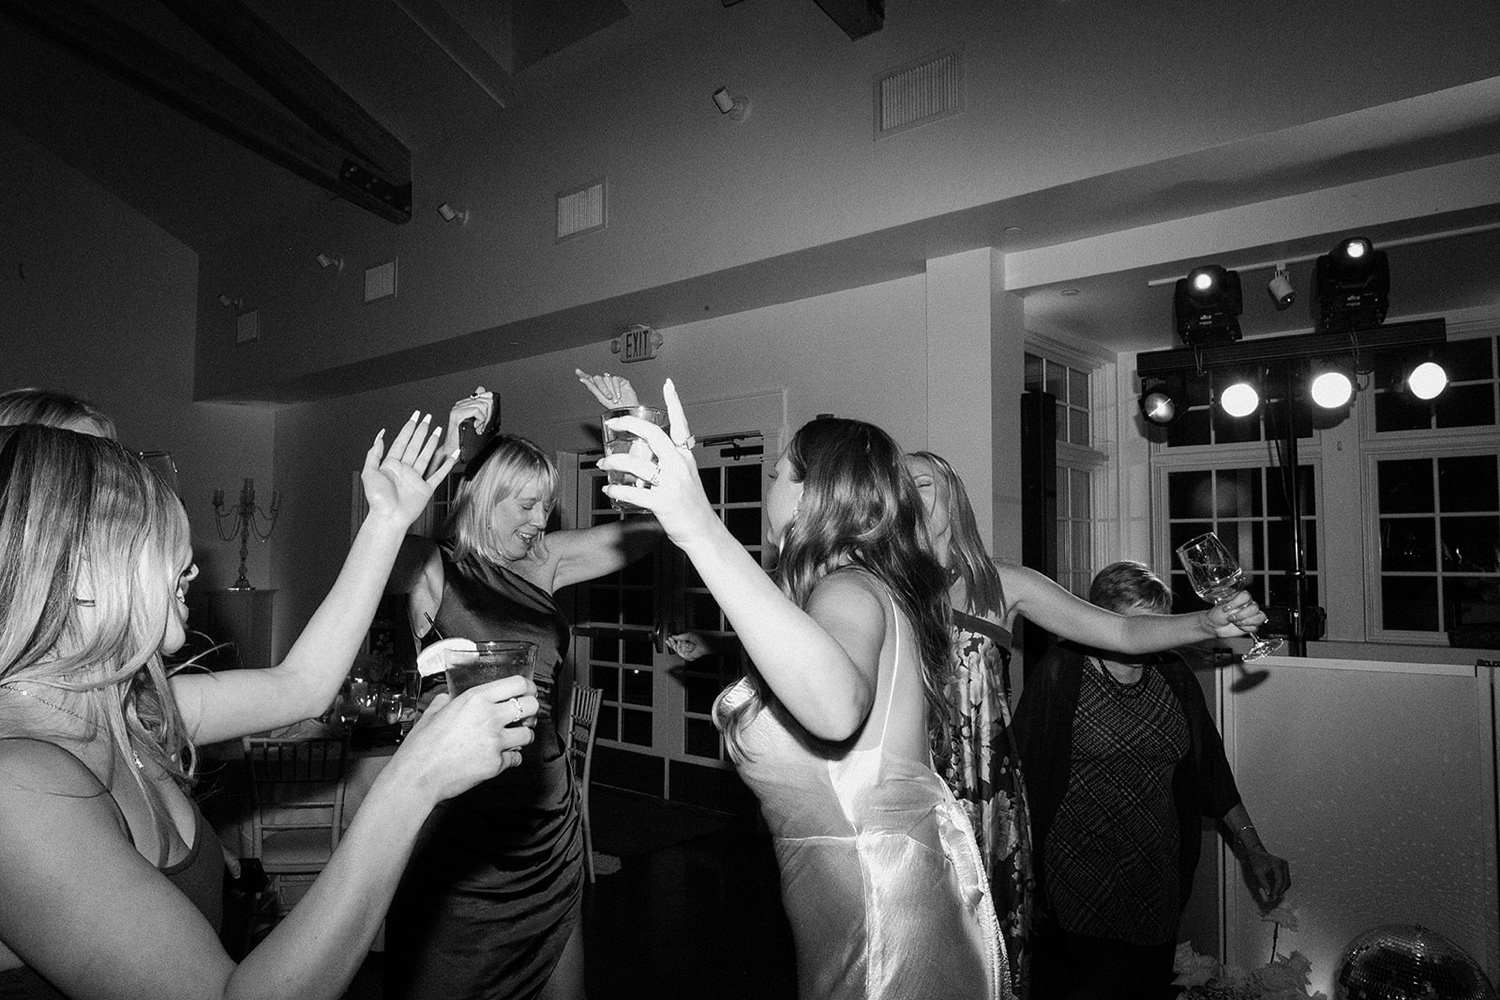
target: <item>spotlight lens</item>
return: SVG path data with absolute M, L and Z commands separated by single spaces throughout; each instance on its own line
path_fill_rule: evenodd
M 1214 285 L 1214 279 L 1212 275 L 1206 272 L 1199 272 L 1193 276 L 1191 283 L 1194 289 L 1200 292 L 1208 291 Z
M 1353 396 L 1353 385 L 1346 374 L 1337 371 L 1323 373 L 1314 378 L 1311 385 L 1311 394 L 1315 403 L 1323 408 L 1333 409 L 1345 406 Z
M 1171 422 L 1175 415 L 1175 404 L 1170 396 L 1163 392 L 1155 391 L 1145 396 L 1141 404 L 1141 410 L 1148 421 L 1159 424 L 1166 424 Z
M 1417 366 L 1408 377 L 1407 384 L 1413 395 L 1422 400 L 1430 400 L 1441 394 L 1446 387 L 1448 380 L 1445 370 L 1437 362 L 1428 361 Z
M 1347 257 L 1351 259 L 1358 259 L 1364 256 L 1368 248 L 1366 242 L 1362 240 L 1351 240 L 1346 245 L 1345 252 Z
M 1241 382 L 1228 385 L 1220 395 L 1220 404 L 1223 410 L 1232 417 L 1244 417 L 1254 413 L 1260 403 L 1257 391 L 1248 383 Z

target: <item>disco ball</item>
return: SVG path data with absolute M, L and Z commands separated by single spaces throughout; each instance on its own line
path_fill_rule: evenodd
M 1357 936 L 1345 950 L 1339 962 L 1335 990 L 1335 1000 L 1496 1000 L 1497 995 L 1479 965 L 1456 944 L 1420 925 L 1383 925 Z

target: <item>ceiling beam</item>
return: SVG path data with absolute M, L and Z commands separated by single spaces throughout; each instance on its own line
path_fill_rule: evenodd
M 411 184 L 411 155 L 409 149 L 368 112 L 256 14 L 236 0 L 160 0 L 165 5 L 309 127 L 344 150 L 360 166 L 394 187 Z
M 819 7 L 854 41 L 881 30 L 884 20 L 884 0 L 816 0 Z
M 367 116 L 344 114 L 323 90 L 305 90 L 301 105 L 319 112 L 313 118 L 346 141 L 333 141 L 312 127 L 218 77 L 151 38 L 81 0 L 0 0 L 0 12 L 33 32 L 77 54 L 157 100 L 327 190 L 395 224 L 411 220 L 410 153 Z M 245 48 L 265 54 L 272 45 L 263 37 L 243 43 Z M 383 133 L 389 141 L 374 141 Z
M 396 5 L 436 44 L 502 109 L 515 102 L 515 87 L 511 75 L 471 33 L 437 0 L 395 0 Z M 191 0 L 176 0 L 182 3 L 191 3 Z

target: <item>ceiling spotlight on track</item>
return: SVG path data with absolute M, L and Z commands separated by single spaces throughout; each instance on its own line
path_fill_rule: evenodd
M 1421 400 L 1433 400 L 1447 388 L 1448 377 L 1444 368 L 1436 361 L 1430 359 L 1417 364 L 1408 374 L 1405 381 L 1407 392 Z
M 1315 306 L 1314 313 L 1319 330 L 1324 331 L 1378 326 L 1384 321 L 1389 305 L 1389 267 L 1386 252 L 1376 250 L 1368 237 L 1352 237 L 1342 240 L 1331 253 L 1316 258 L 1313 283 Z
M 1273 277 L 1267 285 L 1268 292 L 1273 301 L 1277 311 L 1283 311 L 1290 307 L 1295 302 L 1296 294 L 1295 289 L 1290 280 L 1286 265 L 1277 263 Z
M 1241 336 L 1238 317 L 1242 311 L 1242 295 L 1239 273 L 1216 265 L 1205 265 L 1193 269 L 1187 276 L 1176 281 L 1174 289 L 1175 329 L 1182 342 L 1188 346 L 1223 343 L 1239 340 Z

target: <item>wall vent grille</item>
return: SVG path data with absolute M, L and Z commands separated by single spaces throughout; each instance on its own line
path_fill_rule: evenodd
M 557 239 L 561 240 L 605 228 L 607 223 L 606 200 L 606 184 L 604 178 L 583 186 L 559 193 L 556 202 L 557 209 L 556 224 Z
M 963 110 L 963 52 L 960 46 L 930 55 L 914 63 L 883 73 L 875 79 L 873 89 L 875 138 L 880 138 L 958 114 Z

